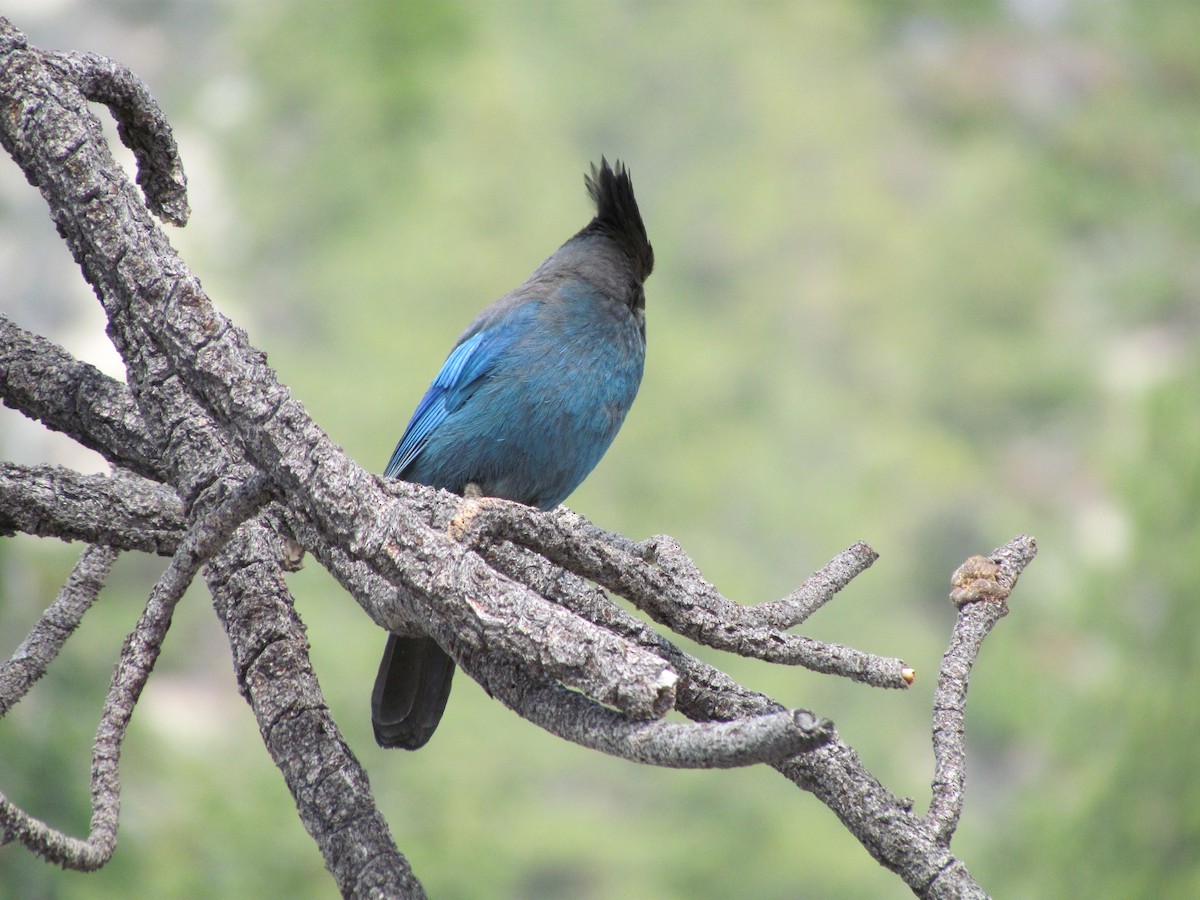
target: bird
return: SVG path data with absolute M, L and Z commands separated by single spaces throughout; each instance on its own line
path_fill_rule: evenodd
M 654 256 L 626 167 L 617 159 L 611 167 L 604 157 L 583 179 L 596 211 L 593 218 L 535 269 L 523 284 L 484 308 L 462 333 L 413 414 L 385 469 L 384 476 L 444 489 L 463 495 L 499 498 L 547 510 L 559 505 L 589 474 L 610 446 L 634 401 L 642 379 L 646 347 L 644 283 L 654 266 Z M 428 743 L 445 710 L 456 664 L 430 636 L 389 634 L 372 693 L 371 715 L 376 742 L 383 747 L 416 750 Z

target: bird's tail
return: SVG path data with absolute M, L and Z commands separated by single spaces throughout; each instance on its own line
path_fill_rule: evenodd
M 453 660 L 429 637 L 407 637 L 389 634 L 372 693 L 372 722 L 376 740 L 381 747 L 415 750 L 427 743 L 438 725 L 446 706 L 455 667 Z

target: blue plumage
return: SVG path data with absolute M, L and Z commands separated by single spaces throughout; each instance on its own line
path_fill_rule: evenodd
M 548 509 L 561 503 L 596 465 L 613 440 L 636 395 L 643 371 L 645 340 L 643 283 L 653 268 L 653 255 L 626 170 L 603 161 L 585 181 L 598 210 L 591 222 L 537 268 L 525 283 L 481 312 L 461 336 L 417 408 L 389 461 L 385 475 L 462 493 L 472 484 L 483 494 Z M 372 718 L 378 743 L 415 750 L 429 739 L 443 712 L 453 672 L 453 661 L 429 638 L 390 635 L 372 697 Z

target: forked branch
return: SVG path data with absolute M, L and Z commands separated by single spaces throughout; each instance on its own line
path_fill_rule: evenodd
M 92 815 L 88 837 L 83 840 L 70 837 L 33 817 L 0 794 L 0 830 L 6 841 L 15 839 L 48 860 L 68 868 L 91 872 L 107 863 L 115 847 L 120 803 L 119 763 L 124 737 L 134 709 L 161 650 L 176 605 L 202 564 L 220 549 L 240 524 L 257 512 L 272 497 L 266 479 L 256 478 L 242 486 L 207 516 L 195 523 L 185 536 L 168 567 L 153 589 L 141 618 L 126 639 L 108 693 L 94 743 L 92 769 Z M 110 561 L 111 551 L 88 550 L 84 554 L 65 590 L 22 647 L 55 629 L 62 639 L 46 639 L 42 655 L 48 663 L 94 599 Z M 50 616 L 66 610 L 66 629 L 52 626 Z M 28 675 L 15 686 L 21 694 L 31 681 Z M 34 677 L 42 673 L 36 668 L 28 674 Z
M 119 804 L 117 767 L 123 734 L 167 630 L 175 603 L 206 560 L 214 604 L 229 635 L 238 681 L 256 715 L 265 742 L 342 892 L 416 896 L 421 890 L 373 803 L 366 778 L 326 710 L 282 574 L 288 564 L 280 548 L 293 538 L 333 573 L 374 621 L 388 630 L 427 632 L 502 702 L 556 735 L 629 759 L 661 765 L 718 767 L 765 762 L 827 805 L 877 860 L 900 875 L 919 897 L 984 896 L 949 845 L 964 803 L 963 715 L 970 667 L 1035 545 L 1021 537 L 958 574 L 953 596 L 961 611 L 940 673 L 933 725 L 936 765 L 929 815 L 920 816 L 875 779 L 828 721 L 744 687 L 610 601 L 604 589 L 626 597 L 662 625 L 712 648 L 838 675 L 879 687 L 905 688 L 915 673 L 903 662 L 789 633 L 875 560 L 865 543 L 849 547 L 786 598 L 744 607 L 719 594 L 669 536 L 636 542 L 603 531 L 566 510 L 544 513 L 496 501 L 480 502 L 368 475 L 332 443 L 288 391 L 244 333 L 215 309 L 109 154 L 86 98 L 107 104 L 136 157 L 147 204 L 166 222 L 187 217 L 185 180 L 168 124 L 143 84 L 121 66 L 91 55 L 41 53 L 0 16 L 0 141 L 46 198 L 56 225 L 104 307 L 113 340 L 125 362 L 129 386 L 110 380 L 51 343 L 0 318 L 0 394 L 5 402 L 88 445 L 133 474 L 103 479 L 46 467 L 0 467 L 0 528 L 174 555 L 123 650 L 94 746 L 93 821 L 87 840 L 71 839 L 0 801 L 3 832 L 65 865 L 92 869 L 111 856 Z M 51 656 L 70 626 L 94 598 L 110 549 L 92 549 L 60 599 L 23 647 L 34 667 L 0 669 L 0 688 L 19 696 Z M 672 708 L 692 722 L 656 721 Z

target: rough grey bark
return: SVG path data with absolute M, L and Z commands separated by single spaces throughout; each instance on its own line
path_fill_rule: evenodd
M 96 599 L 118 554 L 110 546 L 94 545 L 87 547 L 56 599 L 42 616 L 8 661 L 0 665 L 0 718 L 21 699 L 46 670 Z
M 0 534 L 17 532 L 102 544 L 109 547 L 165 555 L 174 554 L 185 522 L 182 506 L 177 495 L 167 487 L 120 470 L 109 476 L 85 475 L 57 466 L 24 467 L 0 462 Z
M 78 362 L 60 348 L 5 323 L 0 373 L 4 401 L 102 453 L 110 462 L 159 481 L 177 497 L 188 521 L 195 521 L 251 475 L 240 453 L 202 410 L 147 333 L 154 328 L 143 306 L 132 312 L 130 298 L 185 270 L 111 157 L 79 87 L 64 76 L 72 69 L 61 58 L 26 48 L 24 37 L 0 18 L 0 141 L 46 198 L 53 218 L 108 314 L 110 335 L 125 360 L 130 384 L 124 386 Z M 279 553 L 239 538 L 221 549 L 213 565 L 275 574 L 252 587 L 214 578 L 214 603 L 219 610 L 253 610 L 252 644 L 234 616 L 222 616 L 234 645 L 239 685 L 255 709 L 274 714 L 258 721 L 276 737 L 267 743 L 340 889 L 346 894 L 420 896 L 421 889 L 374 806 L 363 771 L 351 757 L 345 759 L 335 780 L 303 760 L 337 760 L 346 745 L 323 704 L 314 704 L 305 678 L 307 661 L 272 666 L 269 647 L 306 647 L 304 634 L 287 598 L 273 604 L 281 591 Z M 88 839 L 82 842 L 54 832 L 5 801 L 0 802 L 0 824 L 5 840 L 15 839 L 65 865 L 86 869 L 105 863 L 114 846 L 119 795 L 115 779 L 122 703 L 107 707 L 95 746 L 108 778 L 94 785 L 94 816 Z M 126 138 L 148 146 L 173 147 L 164 119 L 151 113 L 124 116 Z M 302 710 L 310 726 L 289 742 L 275 724 Z M 148 674 L 155 648 L 132 639 L 129 643 Z M 153 107 L 146 90 L 125 91 L 131 102 Z M 141 179 L 151 194 L 162 189 L 163 177 Z M 112 66 L 122 84 L 135 83 L 118 67 Z M 153 199 L 151 205 L 172 206 L 170 196 Z M 263 597 L 264 585 L 276 587 L 275 597 Z M 89 78 L 106 67 L 92 65 Z M 173 218 L 183 218 L 177 202 Z
M 52 861 L 86 870 L 105 864 L 116 844 L 121 740 L 169 626 L 174 602 L 202 571 L 230 644 L 237 681 L 259 724 L 262 738 L 340 890 L 347 896 L 421 896 L 422 890 L 375 805 L 366 776 L 330 715 L 308 657 L 308 645 L 282 576 L 294 562 L 297 543 L 328 568 L 376 623 L 391 631 L 429 633 L 497 699 L 548 731 L 596 750 L 655 765 L 711 768 L 766 763 L 826 804 L 876 859 L 923 897 L 986 896 L 949 848 L 964 798 L 963 718 L 970 667 L 1035 546 L 1024 536 L 956 572 L 952 597 L 960 611 L 940 675 L 933 727 L 936 761 L 930 814 L 921 817 L 879 783 L 825 719 L 748 690 L 611 602 L 603 589 L 620 594 L 675 633 L 723 650 L 893 688 L 905 689 L 916 674 L 902 662 L 788 633 L 876 559 L 865 543 L 845 550 L 788 597 L 748 608 L 718 594 L 669 536 L 637 543 L 602 531 L 565 509 L 547 512 L 382 480 L 359 469 L 313 422 L 241 330 L 217 312 L 150 214 L 179 226 L 187 220 L 186 183 L 169 125 L 140 80 L 116 63 L 88 54 L 51 54 L 28 47 L 23 36 L 0 16 L 0 143 L 41 191 L 61 235 L 104 308 L 110 336 L 127 365 L 128 385 L 106 377 L 47 340 L 0 318 L 0 395 L 5 403 L 98 451 L 119 470 L 105 478 L 49 467 L 0 466 L 0 533 L 24 532 L 92 543 L 62 595 L 0 674 L 0 712 L 10 707 L 50 661 L 97 593 L 116 549 L 172 556 L 121 656 L 94 745 L 93 824 L 84 841 L 59 834 L 0 796 L 0 832 Z M 87 100 L 107 104 L 138 162 L 140 194 L 114 163 Z M 659 721 L 672 708 L 692 722 Z

